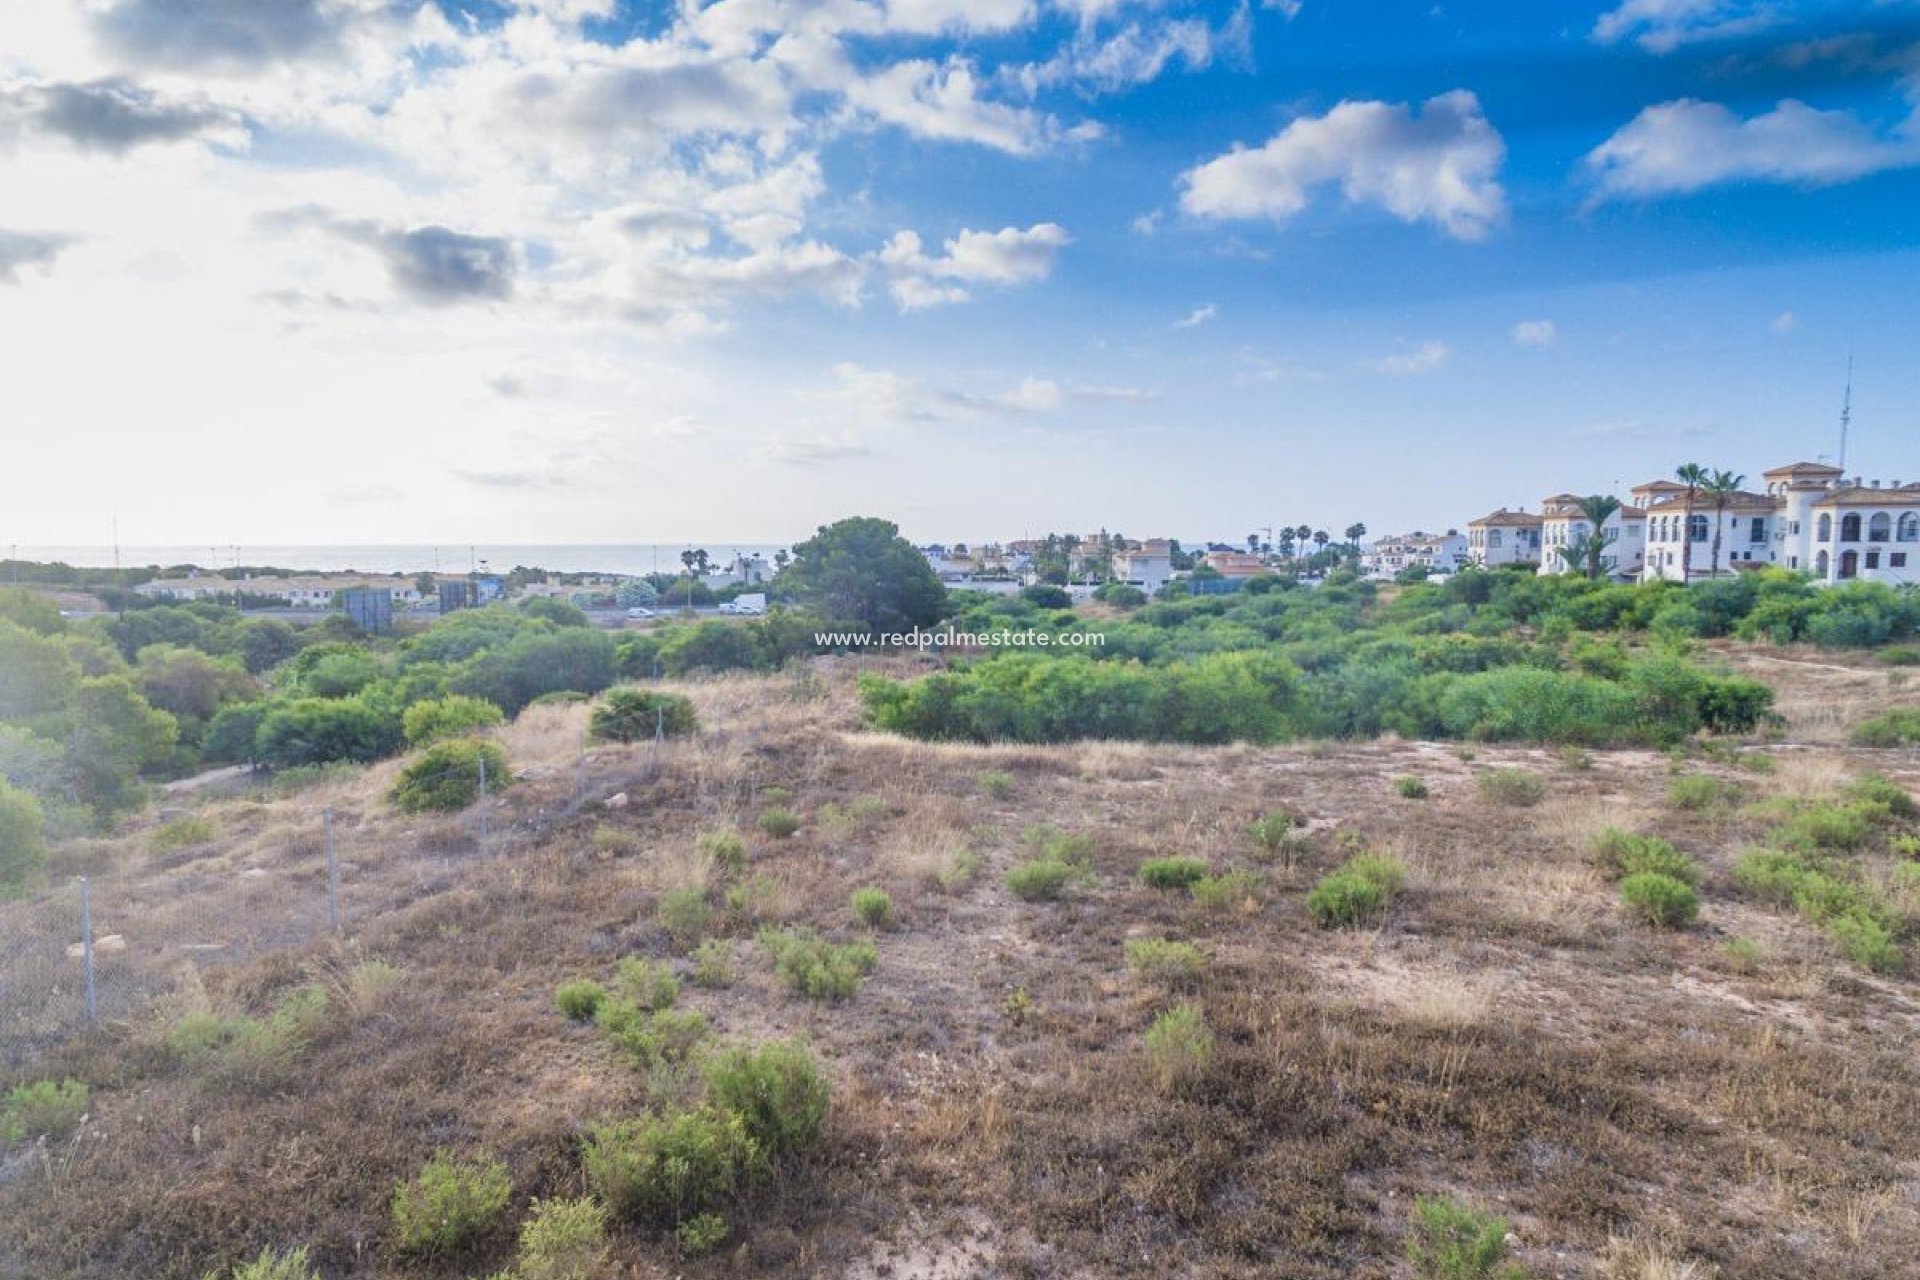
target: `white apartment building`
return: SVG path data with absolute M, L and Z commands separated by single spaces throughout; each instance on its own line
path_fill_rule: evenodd
M 1564 492 L 1542 500 L 1540 574 L 1583 573 L 1586 568 L 1580 545 L 1594 535 L 1592 524 L 1581 507 L 1581 497 Z M 1640 577 L 1646 552 L 1647 512 L 1640 507 L 1623 505 L 1603 523 L 1600 535 L 1609 541 L 1602 563 L 1607 577 L 1627 581 Z
M 1512 511 L 1502 508 L 1467 524 L 1468 555 L 1473 564 L 1484 567 L 1495 567 L 1508 564 L 1539 565 L 1542 560 L 1542 516 L 1523 511 Z
M 1407 568 L 1422 566 L 1431 573 L 1451 574 L 1469 562 L 1468 538 L 1451 529 L 1446 534 L 1434 535 L 1421 532 L 1376 538 L 1360 558 L 1364 576 L 1390 581 Z
M 1151 594 L 1161 589 L 1173 576 L 1170 541 L 1165 539 L 1150 539 L 1112 553 L 1110 561 L 1112 575 L 1117 580 L 1129 583 Z

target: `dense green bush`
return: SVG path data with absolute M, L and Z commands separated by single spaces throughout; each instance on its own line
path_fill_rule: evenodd
M 710 938 L 701 942 L 694 950 L 689 979 L 696 986 L 707 988 L 723 988 L 731 986 L 734 980 L 733 943 L 723 938 Z
M 1405 1243 L 1407 1258 L 1420 1280 L 1524 1280 L 1525 1272 L 1516 1264 L 1506 1263 L 1508 1224 L 1503 1218 L 1475 1209 L 1450 1197 L 1421 1197 L 1416 1201 Z
M 763 833 L 775 839 L 786 839 L 798 832 L 801 822 L 797 815 L 782 807 L 774 807 L 761 812 L 756 824 Z
M 1630 909 L 1648 923 L 1661 928 L 1680 928 L 1692 924 L 1697 917 L 1699 904 L 1697 894 L 1689 884 L 1673 876 L 1644 870 L 1627 876 L 1620 883 L 1621 898 Z
M 1068 884 L 1077 874 L 1073 867 L 1057 858 L 1043 857 L 1015 866 L 1006 873 L 1005 882 L 1010 890 L 1023 901 L 1053 901 L 1060 897 Z
M 71 1079 L 34 1081 L 16 1086 L 9 1091 L 0 1107 L 0 1141 L 18 1141 L 43 1137 L 57 1139 L 65 1136 L 75 1128 L 87 1112 L 90 1091 L 84 1083 Z
M 1427 784 L 1421 779 L 1415 776 L 1408 775 L 1399 777 L 1395 780 L 1396 794 L 1403 798 L 1416 800 L 1428 798 L 1430 793 Z
M 886 891 L 877 887 L 867 886 L 854 891 L 851 898 L 851 908 L 857 921 L 869 928 L 881 928 L 891 920 L 892 902 Z
M 1258 872 L 1242 869 L 1233 869 L 1217 875 L 1202 876 L 1190 884 L 1189 889 L 1194 905 L 1204 911 L 1220 913 L 1236 910 L 1256 909 L 1265 888 L 1265 881 Z
M 1386 855 L 1364 854 L 1352 858 L 1321 879 L 1307 897 L 1306 906 L 1318 925 L 1329 928 L 1360 924 L 1378 914 L 1405 886 L 1406 868 L 1400 860 Z
M 1476 781 L 1480 794 L 1494 803 L 1517 807 L 1526 807 L 1538 804 L 1544 798 L 1546 791 L 1545 781 L 1539 775 L 1520 769 L 1503 768 L 1486 771 L 1477 776 Z
M 1207 961 L 1204 953 L 1192 943 L 1161 938 L 1126 939 L 1123 950 L 1128 966 L 1141 977 L 1171 985 L 1181 985 L 1190 982 L 1198 976 Z
M 749 1182 L 765 1161 L 738 1114 L 716 1107 L 703 1107 L 599 1124 L 589 1132 L 582 1155 L 586 1182 L 598 1200 L 620 1217 L 656 1225 L 674 1225 L 723 1201 Z
M 535 1199 L 519 1230 L 515 1280 L 581 1280 L 597 1273 L 606 1253 L 607 1210 L 593 1198 Z
M 606 990 L 600 983 L 590 980 L 577 980 L 563 983 L 556 988 L 555 997 L 556 1008 L 569 1020 L 592 1021 L 606 998 Z
M 679 984 L 670 966 L 664 962 L 641 957 L 625 957 L 616 965 L 615 986 L 618 994 L 639 1009 L 649 1011 L 665 1009 L 675 1005 L 679 995 Z
M 42 806 L 34 796 L 11 785 L 4 777 L 0 777 L 0 898 L 20 892 L 38 880 L 46 865 L 45 818 Z
M 407 708 L 402 718 L 404 736 L 409 746 L 420 747 L 445 739 L 454 738 L 504 723 L 504 716 L 499 707 L 481 699 L 452 693 L 444 697 L 420 701 Z
M 275 706 L 261 719 L 254 748 L 256 760 L 269 768 L 280 769 L 339 761 L 367 763 L 392 755 L 400 749 L 404 734 L 399 715 L 358 699 L 303 698 Z
M 228 1280 L 320 1280 L 319 1272 L 310 1261 L 308 1247 L 300 1246 L 283 1252 L 269 1247 L 263 1248 L 260 1254 L 250 1260 L 234 1265 L 226 1274 Z M 219 1280 L 220 1272 L 209 1273 L 205 1280 Z
M 1688 811 L 1706 811 L 1737 804 L 1743 792 L 1737 785 L 1706 775 L 1693 774 L 1680 776 L 1671 780 L 1668 787 L 1668 802 L 1675 808 Z
M 873 944 L 865 940 L 842 944 L 830 943 L 805 928 L 763 931 L 758 939 L 773 958 L 777 977 L 791 990 L 814 999 L 838 1001 L 852 997 L 861 979 L 877 965 L 878 953 Z
M 1143 861 L 1138 870 L 1138 878 L 1144 886 L 1159 889 L 1184 889 L 1208 874 L 1209 868 L 1205 861 L 1189 856 L 1175 855 L 1152 858 Z
M 1920 710 L 1899 707 L 1863 721 L 1853 729 L 1852 740 L 1857 746 L 1887 748 L 1920 745 Z
M 470 807 L 484 795 L 495 795 L 514 783 L 505 752 L 496 742 L 474 739 L 456 739 L 434 743 L 401 772 L 388 797 L 403 812 L 454 812 Z
M 462 1162 L 444 1150 L 436 1152 L 414 1178 L 395 1186 L 390 1208 L 396 1241 L 402 1251 L 429 1256 L 449 1254 L 465 1250 L 499 1226 L 513 1192 L 506 1165 L 488 1157 Z
M 697 942 L 709 925 L 712 915 L 712 909 L 705 890 L 696 885 L 669 890 L 661 895 L 656 905 L 656 920 L 664 931 L 679 945 L 686 946 Z
M 594 708 L 590 721 L 590 731 L 595 738 L 628 743 L 653 739 L 657 733 L 665 737 L 690 736 L 698 731 L 698 720 L 692 702 L 684 696 L 632 688 L 619 688 L 609 691 Z
M 710 1059 L 704 1069 L 710 1094 L 714 1104 L 740 1118 L 749 1141 L 770 1160 L 797 1157 L 812 1149 L 821 1138 L 831 1105 L 831 1085 L 805 1041 L 773 1041 L 754 1048 L 733 1048 Z
M 1624 877 L 1645 873 L 1653 873 L 1670 877 L 1691 886 L 1699 883 L 1702 871 L 1696 860 L 1660 837 L 1635 835 L 1608 827 L 1595 837 L 1592 847 L 1594 853 L 1612 875 Z

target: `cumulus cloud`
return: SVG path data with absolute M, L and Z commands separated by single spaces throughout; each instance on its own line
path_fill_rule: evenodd
M 1392 355 L 1368 363 L 1367 367 L 1376 372 L 1390 376 L 1413 376 L 1433 372 L 1447 363 L 1451 355 L 1450 347 L 1444 342 L 1431 340 L 1422 343 L 1411 352 Z
M 779 433 L 766 437 L 754 450 L 756 456 L 775 462 L 798 466 L 816 466 L 865 456 L 872 451 L 857 433 L 849 428 L 838 432 L 812 435 Z
M 514 242 L 506 238 L 462 233 L 437 224 L 397 229 L 370 221 L 343 218 L 327 210 L 308 207 L 263 216 L 259 224 L 269 229 L 317 228 L 343 240 L 371 249 L 383 264 L 394 287 L 410 300 L 434 306 L 473 301 L 500 301 L 512 297 L 515 279 L 522 267 L 522 255 Z
M 120 0 L 95 14 L 95 27 L 104 42 L 129 59 L 180 69 L 246 71 L 335 49 L 348 25 L 377 16 L 379 6 L 340 0 Z
M 971 295 L 966 285 L 985 284 L 1008 286 L 1033 283 L 1048 278 L 1060 250 L 1071 242 L 1071 236 L 1057 223 L 1040 223 L 1024 229 L 1009 226 L 993 232 L 965 229 L 945 242 L 941 256 L 928 256 L 917 232 L 899 231 L 876 256 L 876 262 L 893 277 L 889 288 L 903 311 L 965 300 Z
M 1513 342 L 1523 346 L 1548 346 L 1557 341 L 1557 327 L 1552 319 L 1542 319 L 1518 322 L 1512 329 Z
M 1481 239 L 1506 219 L 1506 197 L 1496 177 L 1506 154 L 1504 142 L 1482 113 L 1477 97 L 1467 90 L 1456 90 L 1428 100 L 1417 112 L 1412 105 L 1360 100 L 1343 102 L 1324 115 L 1298 118 L 1258 149 L 1236 148 L 1183 174 L 1181 208 L 1191 215 L 1220 219 L 1267 219 L 1283 224 L 1305 210 L 1316 188 L 1336 185 L 1349 203 L 1378 205 L 1405 222 L 1430 221 L 1458 240 Z
M 1209 303 L 1196 308 L 1183 318 L 1173 323 L 1176 329 L 1190 329 L 1199 327 L 1212 321 L 1217 316 L 1217 305 Z
M 61 83 L 33 86 L 0 95 L 0 122 L 13 122 L 11 126 L 56 136 L 81 147 L 118 155 L 145 144 L 177 141 L 217 129 L 238 131 L 233 113 L 204 105 L 163 102 L 150 92 L 122 79 L 108 79 L 83 84 Z
M 929 139 L 972 143 L 1018 155 L 1031 155 L 1063 141 L 1084 141 L 1099 136 L 1100 128 L 1091 123 L 1068 127 L 1049 114 L 989 100 L 981 95 L 981 84 L 970 61 L 955 56 L 942 63 L 918 58 L 895 63 L 849 86 L 846 95 L 850 106 L 878 121 Z
M 1773 333 L 1783 335 L 1794 331 L 1798 326 L 1798 321 L 1794 312 L 1790 310 L 1785 310 L 1776 315 L 1770 322 L 1769 327 Z
M 1686 44 L 1748 34 L 1771 25 L 1778 17 L 1771 7 L 1726 0 L 1627 0 L 1599 17 L 1593 30 L 1593 38 L 1600 43 L 1613 43 L 1631 39 L 1651 52 L 1665 53 Z
M 0 283 L 14 283 L 18 281 L 20 269 L 30 267 L 47 268 L 68 244 L 66 238 L 59 236 L 11 231 L 0 229 Z
M 1920 138 L 1910 128 L 1885 136 L 1851 112 L 1817 109 L 1790 98 L 1764 114 L 1743 118 L 1721 104 L 1685 99 L 1646 108 L 1587 156 L 1585 162 L 1604 196 L 1643 197 L 1689 192 L 1730 182 L 1757 181 L 1823 186 L 1851 181 L 1883 170 L 1920 164 Z

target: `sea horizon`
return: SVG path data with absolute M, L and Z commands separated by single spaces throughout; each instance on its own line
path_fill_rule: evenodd
M 520 566 L 557 572 L 632 575 L 680 571 L 683 550 L 705 549 L 714 568 L 724 567 L 737 554 L 770 555 L 791 545 L 744 541 L 623 544 L 481 544 L 308 544 L 215 546 L 167 544 L 131 545 L 18 545 L 9 548 L 9 558 L 36 563 L 61 563 L 84 568 L 173 568 L 191 566 L 208 573 L 229 571 L 238 566 L 279 568 L 304 573 L 356 572 L 374 574 L 489 571 L 502 574 Z

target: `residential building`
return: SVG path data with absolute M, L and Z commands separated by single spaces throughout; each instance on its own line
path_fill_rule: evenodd
M 1391 580 L 1407 569 L 1418 566 L 1436 574 L 1449 574 L 1470 563 L 1469 540 L 1457 531 L 1449 530 L 1446 534 L 1435 535 L 1418 531 L 1404 535 L 1385 536 L 1375 539 L 1362 554 L 1361 567 L 1364 575 L 1376 579 Z
M 1271 572 L 1261 556 L 1247 552 L 1224 550 L 1211 550 L 1205 554 L 1204 563 L 1225 578 L 1247 578 Z
M 1470 559 L 1476 566 L 1489 567 L 1511 564 L 1540 565 L 1542 558 L 1542 517 L 1522 510 L 1512 511 L 1502 508 L 1467 524 L 1467 535 Z
M 1564 492 L 1542 500 L 1540 574 L 1554 574 L 1586 571 L 1582 545 L 1596 534 L 1581 505 L 1583 498 Z M 1605 521 L 1598 535 L 1608 542 L 1602 563 L 1606 576 L 1627 582 L 1641 576 L 1646 548 L 1647 513 L 1640 508 L 1622 505 Z
M 1116 580 L 1129 583 L 1151 593 L 1159 591 L 1173 576 L 1171 542 L 1166 539 L 1150 539 L 1114 552 L 1111 557 L 1111 573 Z
M 1723 495 L 1703 494 L 1669 496 L 1648 508 L 1648 552 L 1642 575 L 1646 580 L 1665 579 L 1679 581 L 1717 576 L 1776 563 L 1774 523 L 1780 504 L 1775 497 L 1742 490 Z

